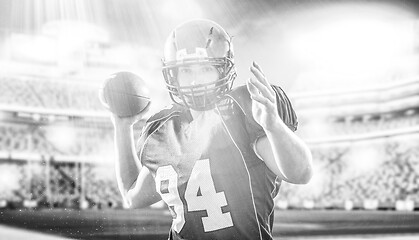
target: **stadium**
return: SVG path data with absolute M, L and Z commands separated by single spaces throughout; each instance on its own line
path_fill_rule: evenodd
M 138 74 L 147 82 L 152 97 L 151 114 L 170 103 L 161 72 L 162 45 L 168 32 L 180 22 L 195 18 L 209 18 L 219 22 L 234 36 L 238 77 L 234 85 L 242 85 L 250 75 L 248 66 L 254 58 L 260 62 L 271 82 L 282 86 L 289 96 L 297 114 L 299 124 L 297 133 L 308 145 L 313 155 L 314 175 L 307 185 L 282 184 L 275 201 L 274 238 L 280 239 L 416 239 L 419 235 L 419 6 L 413 1 L 215 1 L 211 4 L 189 0 L 173 1 L 166 0 L 56 1 L 5 0 L 0 3 L 0 206 L 0 239 L 166 239 L 171 223 L 171 216 L 164 203 L 160 202 L 144 209 L 128 210 L 118 190 L 114 166 L 114 132 L 109 113 L 102 105 L 98 97 L 98 90 L 106 76 L 119 71 L 129 71 Z M 144 119 L 133 127 L 140 132 L 144 124 Z

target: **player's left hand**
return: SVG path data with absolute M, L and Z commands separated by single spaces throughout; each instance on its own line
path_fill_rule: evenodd
M 254 77 L 249 78 L 247 82 L 247 87 L 250 93 L 252 100 L 252 111 L 253 117 L 257 123 L 267 130 L 272 127 L 275 126 L 280 118 L 277 111 L 277 102 L 276 95 L 274 91 L 269 83 L 260 67 L 257 63 L 253 62 L 252 66 L 250 67 L 250 71 L 253 73 Z

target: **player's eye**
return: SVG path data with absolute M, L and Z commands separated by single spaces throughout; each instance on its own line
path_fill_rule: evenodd
M 184 74 L 186 74 L 191 73 L 191 69 L 187 68 L 182 68 L 178 71 Z
M 202 72 L 212 72 L 214 70 L 213 67 L 210 66 L 206 66 L 202 68 Z

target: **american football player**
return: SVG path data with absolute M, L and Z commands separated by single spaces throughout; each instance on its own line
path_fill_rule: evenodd
M 148 119 L 136 145 L 132 125 L 144 115 L 127 118 L 113 117 L 116 147 L 118 151 L 116 165 L 119 186 L 123 197 L 132 209 L 147 206 L 162 199 L 168 206 L 173 218 L 169 239 L 273 239 L 272 234 L 274 207 L 273 199 L 278 192 L 281 181 L 299 184 L 306 184 L 312 176 L 311 153 L 305 144 L 293 133 L 297 128 L 297 118 L 289 99 L 281 88 L 270 84 L 258 64 L 252 63 L 250 70 L 254 76 L 246 82 L 246 86 L 232 87 L 236 76 L 233 47 L 231 38 L 221 26 L 210 20 L 192 20 L 178 26 L 170 34 L 164 47 L 163 73 L 167 88 L 173 104 L 170 108 L 164 109 Z

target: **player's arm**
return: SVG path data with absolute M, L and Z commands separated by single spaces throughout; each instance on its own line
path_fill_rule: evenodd
M 130 189 L 127 193 L 126 199 L 130 201 L 126 202 L 128 203 L 130 208 L 141 208 L 146 207 L 157 202 L 161 200 L 160 196 L 155 190 L 155 182 L 153 177 L 148 168 L 144 167 L 140 171 L 136 180 Z
M 262 158 L 269 169 L 284 180 L 291 183 L 304 184 L 308 182 L 312 176 L 312 158 L 310 150 L 302 140 L 292 131 L 288 128 L 279 115 L 277 109 L 277 102 L 276 95 L 264 75 L 259 66 L 254 62 L 251 71 L 255 77 L 251 79 L 246 83 L 252 99 L 252 111 L 253 117 L 257 123 L 261 125 L 267 135 L 258 139 L 256 143 L 256 151 Z
M 111 117 L 114 125 L 115 135 L 116 159 L 115 163 L 116 177 L 119 189 L 124 200 L 130 208 L 138 208 L 147 206 L 160 200 L 160 196 L 156 193 L 154 180 L 147 168 L 142 166 L 137 156 L 135 147 L 133 125 L 141 118 L 138 115 L 130 118 L 121 118 L 115 115 Z

